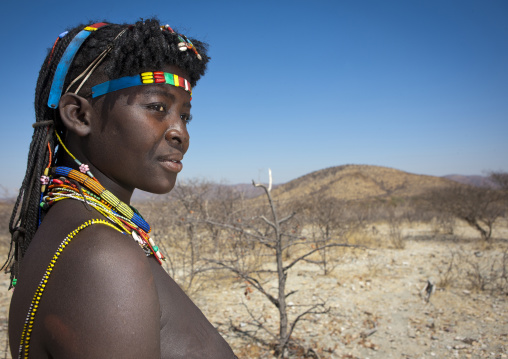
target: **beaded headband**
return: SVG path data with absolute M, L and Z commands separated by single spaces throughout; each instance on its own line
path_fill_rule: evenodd
M 126 77 L 106 82 L 93 87 L 92 91 L 93 97 L 96 97 L 117 90 L 133 86 L 155 83 L 166 83 L 177 87 L 181 87 L 192 95 L 190 83 L 185 79 L 176 75 L 160 72 L 145 72 L 139 76 Z M 76 35 L 66 49 L 57 67 L 53 80 L 47 105 L 51 108 L 56 109 L 60 100 L 66 76 L 74 58 L 79 49 L 91 32 L 108 25 L 107 23 L 97 23 L 86 27 Z M 75 92 L 77 94 L 83 84 L 111 50 L 113 45 L 110 45 L 91 63 L 87 69 L 71 82 L 65 92 L 69 91 L 70 87 L 80 79 L 84 77 L 81 83 Z M 165 30 L 178 37 L 179 40 L 178 47 L 180 51 L 192 50 L 200 61 L 202 58 L 192 43 L 185 35 L 178 34 L 168 25 L 160 27 L 161 31 Z M 50 58 L 52 57 L 53 51 L 57 41 L 68 33 L 65 32 L 59 35 L 51 53 Z M 116 36 L 115 40 L 123 34 L 128 29 L 125 29 Z
M 53 109 L 57 108 L 62 93 L 64 82 L 70 66 L 77 52 L 83 43 L 90 34 L 100 28 L 109 25 L 106 23 L 97 23 L 86 27 L 76 35 L 66 49 L 57 67 L 53 80 L 48 101 L 48 106 Z M 59 36 L 65 36 L 66 32 Z
M 180 76 L 165 72 L 157 71 L 155 72 L 144 72 L 139 75 L 124 77 L 105 82 L 92 87 L 92 98 L 94 98 L 115 91 L 134 86 L 156 84 L 168 84 L 173 86 L 182 88 L 190 94 L 192 100 L 192 91 L 190 83 L 188 80 Z

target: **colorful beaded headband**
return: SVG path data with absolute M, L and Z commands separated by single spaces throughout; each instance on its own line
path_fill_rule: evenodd
M 190 94 L 192 100 L 192 90 L 189 81 L 184 78 L 177 75 L 165 72 L 157 71 L 155 72 L 144 72 L 139 75 L 124 77 L 105 82 L 92 87 L 92 97 L 94 98 L 115 91 L 135 86 L 154 84 L 168 84 L 173 86 L 182 88 Z
M 76 35 L 66 49 L 57 67 L 53 80 L 48 101 L 48 107 L 55 109 L 59 106 L 58 105 L 62 92 L 66 76 L 71 65 L 75 55 L 83 43 L 90 34 L 98 29 L 108 25 L 107 23 L 97 23 L 86 27 Z M 65 36 L 66 32 L 59 36 Z

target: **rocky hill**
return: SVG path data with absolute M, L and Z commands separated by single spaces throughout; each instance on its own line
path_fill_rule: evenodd
M 373 198 L 410 197 L 419 195 L 430 189 L 451 184 L 451 180 L 440 177 L 413 174 L 390 168 L 377 166 L 363 165 L 344 165 L 316 171 L 303 176 L 282 185 L 273 190 L 272 194 L 280 200 L 298 199 L 305 196 L 324 195 L 346 200 L 364 200 Z

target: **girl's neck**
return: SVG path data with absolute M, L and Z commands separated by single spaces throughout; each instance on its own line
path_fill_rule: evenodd
M 97 180 L 98 180 L 101 185 L 111 192 L 123 202 L 129 205 L 134 189 L 128 189 L 122 186 L 111 179 L 104 174 L 97 168 L 93 164 L 82 161 L 82 163 L 88 165 L 90 171 Z M 62 156 L 59 156 L 56 165 L 59 166 L 69 167 L 78 171 L 80 170 L 78 164 L 71 158 L 66 154 Z

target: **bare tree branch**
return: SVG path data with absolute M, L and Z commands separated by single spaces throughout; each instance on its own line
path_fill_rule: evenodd
M 285 272 L 286 271 L 302 260 L 316 252 L 321 250 L 325 248 L 334 247 L 344 247 L 359 248 L 359 246 L 340 243 L 330 243 L 332 244 L 328 244 L 315 248 L 312 250 L 299 257 L 294 260 L 288 265 L 284 267 Z
M 258 336 L 257 335 L 253 335 L 247 331 L 245 331 L 236 326 L 230 320 L 230 328 L 235 332 L 249 338 L 254 341 L 257 342 L 266 347 L 269 347 L 269 343 L 265 341 Z
M 296 214 L 296 212 L 294 212 L 289 215 L 279 220 L 279 224 L 281 224 L 292 219 Z
M 260 282 L 256 279 L 242 271 L 241 271 L 234 267 L 213 259 L 208 259 L 206 260 L 216 264 L 236 274 L 248 282 L 257 290 L 270 300 L 276 307 L 279 307 L 279 301 L 265 290 Z
M 254 322 L 256 324 L 250 324 L 255 326 L 269 334 L 272 338 L 276 339 L 278 337 L 273 333 L 266 327 L 265 323 L 261 322 L 260 320 L 256 318 L 250 309 L 245 303 L 242 299 L 242 304 L 251 318 Z
M 276 227 L 274 223 L 270 221 L 264 216 L 260 216 L 260 218 L 264 220 L 268 225 L 274 228 Z
M 312 314 L 325 314 L 329 312 L 331 308 L 325 308 L 325 304 L 324 302 L 322 303 L 316 304 L 311 307 L 297 316 L 291 325 L 289 332 L 289 337 L 290 337 L 297 323 L 307 315 Z M 323 310 L 319 311 L 315 311 L 314 309 L 318 308 L 320 307 L 324 308 Z
M 290 297 L 289 296 L 298 292 L 298 290 L 294 290 L 286 294 L 286 298 Z
M 231 230 L 243 233 L 248 236 L 252 237 L 259 241 L 259 243 L 261 243 L 265 245 L 270 248 L 273 248 L 273 244 L 269 241 L 267 241 L 265 236 L 254 234 L 244 230 L 245 229 L 234 226 L 222 223 L 218 223 L 210 220 L 206 220 L 205 222 L 211 224 L 225 228 L 231 229 Z

